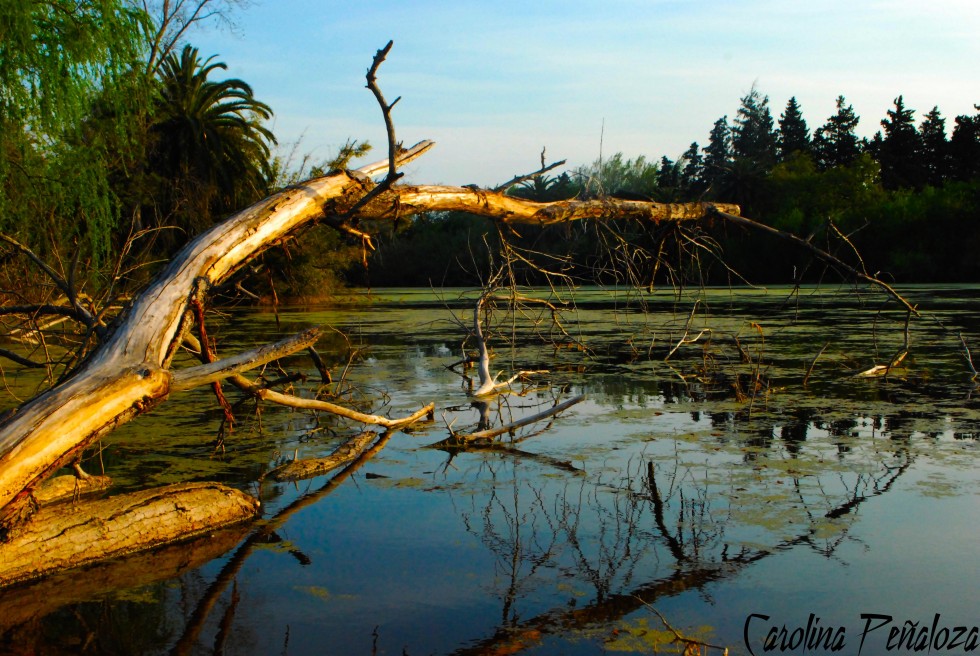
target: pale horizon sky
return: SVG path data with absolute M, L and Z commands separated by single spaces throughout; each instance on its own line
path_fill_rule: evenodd
M 537 168 L 543 146 L 549 161 L 567 159 L 569 168 L 593 162 L 602 153 L 677 159 L 694 140 L 704 146 L 713 123 L 724 114 L 733 119 L 741 98 L 754 86 L 770 99 L 770 108 L 777 121 L 791 95 L 797 98 L 811 132 L 835 113 L 835 99 L 842 94 L 861 118 L 858 134 L 871 137 L 900 93 L 919 121 L 937 105 L 951 133 L 956 115 L 977 113 L 973 106 L 980 103 L 980 3 L 975 0 L 867 0 L 800 2 L 789 0 L 692 0 L 520 2 L 415 1 L 356 3 L 315 0 L 260 0 L 234 14 L 238 30 L 201 29 L 188 36 L 204 57 L 214 55 L 229 66 L 226 76 L 244 79 L 276 113 L 271 126 L 286 154 L 298 140 L 297 152 L 325 161 L 349 138 L 368 139 L 375 148 L 363 161 L 383 159 L 386 140 L 380 111 L 363 78 L 376 51 L 392 39 L 395 45 L 379 73 L 379 82 L 388 102 L 402 96 L 393 113 L 397 135 L 407 146 L 428 138 L 437 142 L 435 150 L 405 169 L 410 182 L 491 186 Z

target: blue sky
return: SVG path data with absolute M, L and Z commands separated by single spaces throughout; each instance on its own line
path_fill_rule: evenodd
M 861 118 L 858 133 L 871 137 L 899 93 L 918 119 L 938 104 L 951 131 L 956 114 L 974 114 L 973 104 L 980 104 L 980 3 L 975 0 L 885 0 L 812 1 L 786 0 L 510 1 L 481 2 L 421 0 L 341 2 L 330 0 L 260 0 L 235 14 L 237 30 L 200 29 L 189 37 L 205 56 L 215 54 L 229 66 L 228 76 L 243 78 L 276 113 L 273 127 L 285 152 L 299 140 L 298 151 L 326 160 L 350 137 L 369 140 L 376 149 L 367 159 L 382 159 L 385 137 L 380 111 L 363 78 L 375 52 L 391 39 L 395 45 L 378 78 L 388 100 L 403 97 L 393 111 L 398 138 L 408 144 L 432 138 L 438 147 L 406 170 L 411 182 L 492 185 L 537 167 L 542 146 L 549 160 L 567 159 L 570 167 L 588 163 L 598 156 L 621 152 L 628 157 L 679 157 L 694 140 L 705 146 L 712 123 L 724 114 L 733 117 L 741 99 L 754 85 L 767 96 L 776 119 L 795 95 L 812 131 L 834 113 L 836 96 L 843 94 Z

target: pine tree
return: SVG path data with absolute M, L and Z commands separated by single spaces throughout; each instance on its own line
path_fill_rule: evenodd
M 920 163 L 921 146 L 919 135 L 914 124 L 914 111 L 905 107 L 902 95 L 894 99 L 894 109 L 888 110 L 886 118 L 880 122 L 885 131 L 877 153 L 877 158 L 881 166 L 882 184 L 887 189 L 907 188 L 920 188 L 924 182 L 924 172 Z
M 660 201 L 667 202 L 674 202 L 679 200 L 679 193 L 681 182 L 681 170 L 680 165 L 666 156 L 662 156 L 659 165 L 657 177 L 657 186 L 659 190 Z
M 709 135 L 709 143 L 703 150 L 703 180 L 707 189 L 715 196 L 723 192 L 727 185 L 727 180 L 730 174 L 733 158 L 731 138 L 731 132 L 726 115 L 716 121 Z
M 693 141 L 687 151 L 682 155 L 680 160 L 683 164 L 680 175 L 680 185 L 686 197 L 691 198 L 698 197 L 704 192 L 705 188 L 703 180 L 703 169 L 704 165 L 699 144 Z
M 961 115 L 956 117 L 953 133 L 950 139 L 950 149 L 953 171 L 953 177 L 958 180 L 970 181 L 980 177 L 980 105 L 976 105 L 978 112 L 975 116 Z
M 768 97 L 763 95 L 754 87 L 742 98 L 732 129 L 732 144 L 734 159 L 748 160 L 754 167 L 768 172 L 775 163 L 777 154 L 777 136 L 775 131 L 773 118 L 768 105 Z
M 815 131 L 813 142 L 813 150 L 818 166 L 823 170 L 848 164 L 854 161 L 860 153 L 859 140 L 854 132 L 859 120 L 851 105 L 845 106 L 845 96 L 838 96 L 836 103 L 837 111 L 835 115 L 829 118 L 828 122 Z
M 934 107 L 925 117 L 919 129 L 922 150 L 921 159 L 925 180 L 929 185 L 939 186 L 949 178 L 951 160 L 950 145 L 946 134 L 945 121 L 938 108 Z
M 779 120 L 779 128 L 778 143 L 780 160 L 785 161 L 795 153 L 811 154 L 812 148 L 809 129 L 804 119 L 800 108 L 795 97 L 791 97 L 787 103 L 786 108 Z

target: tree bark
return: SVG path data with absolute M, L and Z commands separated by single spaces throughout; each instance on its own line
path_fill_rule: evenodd
M 80 504 L 55 504 L 42 507 L 27 525 L 13 532 L 6 542 L 0 543 L 0 587 L 43 576 L 49 573 L 174 543 L 205 534 L 224 527 L 252 519 L 258 511 L 259 502 L 243 492 L 214 483 L 192 483 L 167 486 Z

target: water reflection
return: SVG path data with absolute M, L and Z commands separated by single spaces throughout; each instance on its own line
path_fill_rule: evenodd
M 717 339 L 676 352 L 669 365 L 650 355 L 672 347 L 678 335 L 647 337 L 582 304 L 583 336 L 592 353 L 560 351 L 556 365 L 523 395 L 472 403 L 451 371 L 453 326 L 432 326 L 430 309 L 384 307 L 329 317 L 358 326 L 333 363 L 347 370 L 344 389 L 383 393 L 392 413 L 438 399 L 440 424 L 383 438 L 376 456 L 342 475 L 296 486 L 256 483 L 279 454 L 329 452 L 346 433 L 337 421 L 263 407 L 241 412 L 242 424 L 225 437 L 225 453 L 212 452 L 219 417 L 186 400 L 178 420 L 150 416 L 106 446 L 109 463 L 135 486 L 152 477 L 221 478 L 261 494 L 267 519 L 200 560 L 179 555 L 181 568 L 153 564 L 159 579 L 95 574 L 107 587 L 91 588 L 74 572 L 45 587 L 0 592 L 0 650 L 29 653 L 458 653 L 601 653 L 654 605 L 687 632 L 705 626 L 713 642 L 739 647 L 744 617 L 770 604 L 797 615 L 818 612 L 843 624 L 860 612 L 889 610 L 897 616 L 956 611 L 975 599 L 976 575 L 961 565 L 975 560 L 977 406 L 956 351 L 929 350 L 922 335 L 909 371 L 921 378 L 857 380 L 835 355 L 869 354 L 876 347 L 871 336 L 830 346 L 801 386 L 814 355 L 833 335 L 803 308 L 791 323 L 766 322 L 766 394 L 746 395 L 760 359 L 758 344 L 742 336 L 747 363 L 730 340 Z M 473 431 L 503 425 L 581 391 L 591 399 L 561 416 L 480 446 L 424 448 L 446 436 L 446 425 Z M 534 367 L 552 360 L 552 347 L 523 343 L 497 356 Z M 325 319 L 284 314 L 283 330 Z M 173 457 L 160 457 L 160 443 L 173 447 Z M 632 338 L 629 361 L 620 356 Z

